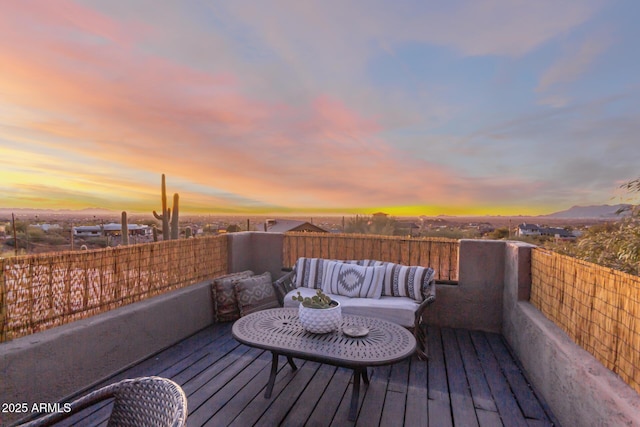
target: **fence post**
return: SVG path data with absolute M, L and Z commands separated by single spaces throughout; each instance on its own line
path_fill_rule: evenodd
M 6 299 L 6 292 L 5 275 L 4 271 L 5 267 L 5 258 L 0 257 L 0 343 L 7 341 L 7 324 L 8 322 L 6 316 L 7 316 Z

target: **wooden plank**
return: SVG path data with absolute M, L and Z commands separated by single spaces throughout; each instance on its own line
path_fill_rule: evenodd
M 478 420 L 480 427 L 496 427 L 503 426 L 502 420 L 497 412 L 493 411 L 488 411 L 483 409 L 479 409 L 475 412 L 477 413 Z
M 449 389 L 446 374 L 444 355 L 442 345 L 440 328 L 433 326 L 428 326 L 428 332 L 427 337 L 429 348 L 428 375 L 428 405 L 429 425 L 446 427 L 453 426 L 453 422 L 450 405 Z
M 511 391 L 508 383 L 501 371 L 499 364 L 492 351 L 486 339 L 485 334 L 473 330 L 470 334 L 478 355 L 497 407 L 504 424 L 511 426 L 526 426 L 526 421 Z
M 368 385 L 361 383 L 360 395 L 365 394 L 364 399 L 360 405 L 356 425 L 357 426 L 369 427 L 378 424 L 382 414 L 391 368 L 390 366 L 383 366 L 368 370 L 370 373 L 370 384 Z M 350 397 L 344 401 L 350 401 Z M 352 392 L 350 388 L 349 394 Z
M 270 362 L 258 368 L 252 364 L 235 379 L 236 384 L 221 396 L 225 402 L 207 422 L 201 425 L 213 427 L 230 425 L 237 416 L 242 412 L 246 416 L 258 416 L 249 408 L 248 403 L 260 400 L 269 402 L 271 399 L 264 399 L 264 389 L 270 374 Z M 240 379 L 241 376 L 245 378 Z
M 428 330 L 427 337 L 429 349 L 428 376 L 428 396 L 430 400 L 441 400 L 449 404 L 449 391 L 442 345 L 440 327 L 428 326 Z
M 307 386 L 291 410 L 285 417 L 280 425 L 282 427 L 297 427 L 305 424 L 320 400 L 322 395 L 325 391 L 337 368 L 333 366 L 321 364 L 316 372 L 312 380 Z M 322 410 L 333 413 L 335 409 L 332 412 L 330 408 L 323 407 Z
M 351 396 L 351 389 L 349 385 L 352 375 L 352 370 L 344 368 L 337 368 L 326 389 L 310 416 L 306 425 L 315 426 L 330 426 L 333 419 L 339 419 L 337 415 L 343 415 L 340 420 L 344 420 L 346 425 L 353 425 L 347 421 L 348 417 L 349 403 Z M 342 414 L 338 414 L 339 407 L 343 401 L 347 402 Z
M 427 362 L 419 360 L 415 355 L 411 361 L 408 383 L 407 398 L 405 412 L 405 426 L 426 427 L 428 424 L 428 407 L 427 384 Z
M 490 390 L 474 347 L 471 341 L 468 331 L 459 329 L 455 332 L 467 376 L 472 397 L 476 408 L 490 411 L 497 412 L 497 408 L 494 401 Z
M 302 360 L 296 361 L 299 370 L 293 371 L 288 365 L 284 365 L 276 380 L 271 398 L 267 399 L 264 395 L 265 386 L 269 377 L 270 368 L 266 368 L 221 409 L 215 416 L 208 421 L 206 425 L 215 426 L 225 425 L 242 427 L 256 424 L 259 419 L 266 416 L 265 422 L 261 421 L 258 425 L 277 425 L 288 411 L 313 375 L 318 364 Z M 278 417 L 276 422 L 269 421 L 269 417 Z M 271 413 L 269 416 L 268 409 Z
M 192 357 L 184 358 L 177 363 L 166 369 L 161 371 L 159 375 L 170 378 L 179 384 L 185 384 L 190 380 L 197 377 L 200 373 L 204 371 L 238 347 L 240 344 L 236 341 L 232 339 L 222 339 L 211 343 L 208 347 L 194 353 Z
M 411 360 L 412 359 L 408 358 L 390 366 L 391 370 L 389 377 L 381 420 L 380 421 L 380 426 L 400 426 L 404 425 L 405 411 L 407 396 L 408 382 Z
M 546 420 L 541 420 L 527 419 L 527 421 L 528 427 L 550 427 L 559 425 L 560 424 L 556 423 Z
M 268 352 L 262 352 L 255 349 L 251 349 L 244 355 L 240 357 L 218 375 L 192 394 L 188 394 L 190 412 L 188 425 L 202 425 L 225 405 L 243 386 L 254 378 L 266 367 L 270 365 L 272 355 Z
M 57 427 L 69 427 L 81 425 L 87 425 L 94 426 L 107 422 L 112 410 L 113 404 L 111 399 L 103 404 L 92 407 L 71 416 L 54 425 Z
M 454 331 L 448 328 L 443 328 L 441 332 L 446 363 L 446 367 L 454 424 L 472 427 L 473 426 L 478 426 L 478 422 L 472 398 L 470 393 L 465 371 Z
M 453 419 L 451 414 L 451 410 L 450 406 L 449 401 L 441 400 L 428 400 L 428 414 L 429 426 L 446 427 L 453 427 Z
M 215 343 L 218 339 L 227 340 L 230 336 L 231 324 L 215 324 L 207 328 L 144 360 L 123 372 L 116 375 L 101 384 L 97 388 L 124 378 L 133 378 L 148 375 L 151 371 L 155 375 L 170 376 L 168 369 L 181 361 L 192 357 L 193 354 L 200 354 L 208 349 L 217 347 Z
M 403 393 L 407 393 L 408 382 L 411 360 L 411 358 L 407 358 L 402 361 L 391 365 L 391 371 L 389 376 L 388 387 L 389 390 Z
M 238 369 L 241 369 L 241 365 L 232 366 L 239 359 L 249 357 L 256 357 L 261 353 L 257 350 L 253 350 L 249 352 L 250 348 L 246 346 L 239 346 L 203 371 L 196 377 L 181 385 L 186 394 L 190 397 L 190 407 L 192 411 L 203 402 L 196 396 L 206 397 L 204 393 L 194 394 L 199 390 L 217 376 L 223 374 L 229 376 L 225 371 L 228 369 L 232 372 Z
M 497 334 L 486 334 L 489 343 L 508 381 L 521 409 L 526 418 L 547 421 L 549 420 L 539 401 L 535 396 L 529 384 L 524 375 L 513 359 L 513 357 L 507 348 L 502 338 Z
M 297 406 L 306 406 L 306 402 L 301 401 L 301 390 L 305 390 L 313 381 L 317 379 L 316 374 L 321 365 L 320 363 L 307 361 L 295 372 L 290 373 L 291 380 L 277 397 L 276 400 L 272 399 L 272 403 L 258 420 L 256 420 L 255 425 L 271 426 L 278 425 L 287 415 L 291 410 Z M 250 424 L 238 424 L 235 422 L 241 418 L 234 420 L 234 424 L 242 426 Z
M 380 426 L 389 427 L 401 427 L 405 425 L 405 407 L 407 394 L 389 390 L 387 390 L 386 396 L 384 401 L 384 405 L 381 418 L 380 419 Z

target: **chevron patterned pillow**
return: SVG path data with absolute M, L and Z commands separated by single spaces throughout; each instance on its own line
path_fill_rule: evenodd
M 214 314 L 216 322 L 227 322 L 237 320 L 240 316 L 237 302 L 234 290 L 234 284 L 239 280 L 252 276 L 254 273 L 250 269 L 242 272 L 230 274 L 216 278 L 212 284 L 212 293 L 214 305 Z
M 272 283 L 271 273 L 265 271 L 265 273 L 240 280 L 235 283 L 234 289 L 241 317 L 242 316 L 258 311 L 270 308 L 276 308 L 280 306 L 274 289 Z

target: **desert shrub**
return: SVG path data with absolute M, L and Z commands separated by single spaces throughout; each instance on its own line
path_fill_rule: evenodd
M 41 242 L 45 240 L 46 236 L 45 232 L 42 229 L 33 227 L 29 227 L 28 232 L 28 241 L 36 243 Z
M 611 227 L 591 229 L 579 240 L 574 249 L 574 256 L 582 259 L 629 273 L 638 275 L 640 271 L 640 217 L 633 216 L 623 219 Z
M 488 233 L 487 236 L 490 239 L 498 240 L 505 239 L 509 238 L 510 234 L 509 228 L 507 227 L 500 227 Z
M 574 245 L 569 244 L 544 245 L 548 248 L 567 255 L 636 275 L 640 274 L 640 205 L 631 205 L 625 209 L 629 214 L 618 221 L 591 227 Z M 633 193 L 640 193 L 640 178 L 625 184 L 621 187 Z

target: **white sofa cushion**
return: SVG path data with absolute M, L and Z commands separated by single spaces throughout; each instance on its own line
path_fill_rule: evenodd
M 378 299 L 366 298 L 352 298 L 344 296 L 331 294 L 330 297 L 341 304 L 341 309 L 343 314 L 348 314 L 366 316 L 379 318 L 390 321 L 405 327 L 414 327 L 415 313 L 419 305 L 415 300 L 407 297 L 383 296 Z M 293 290 L 286 294 L 284 298 L 284 307 L 297 308 L 300 302 L 292 300 L 292 296 L 297 295 L 297 291 L 304 297 L 311 297 L 317 293 L 315 289 L 301 287 Z
M 322 285 L 323 292 L 327 294 L 335 294 L 349 297 L 370 298 L 380 298 L 385 271 L 384 266 L 372 267 L 368 267 L 340 262 L 324 262 L 324 269 Z

